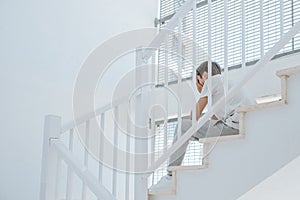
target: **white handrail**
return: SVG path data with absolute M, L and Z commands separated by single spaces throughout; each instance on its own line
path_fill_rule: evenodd
M 83 115 L 77 119 L 71 121 L 63 125 L 60 132 L 63 133 L 73 128 L 74 128 L 79 125 L 95 117 L 96 116 L 98 116 L 103 113 L 125 102 L 126 102 L 126 100 L 129 100 L 125 97 L 118 99 L 112 102 L 108 103 L 101 107 L 97 109 L 93 112 L 89 112 L 89 113 Z
M 237 84 L 229 90 L 227 97 L 222 97 L 202 118 L 200 118 L 196 126 L 193 126 L 183 135 L 164 153 L 149 169 L 149 171 L 154 171 L 161 165 L 174 153 L 186 142 L 190 139 L 190 138 L 195 132 L 197 130 L 205 123 L 216 110 L 220 109 L 224 101 L 226 102 L 239 92 L 242 87 L 261 69 L 276 55 L 276 53 L 280 51 L 284 46 L 286 44 L 300 31 L 300 20 L 272 47 L 257 63 L 256 63 L 251 71 L 243 76 Z
M 60 156 L 74 171 L 77 175 L 89 188 L 96 196 L 97 198 L 102 199 L 109 200 L 113 200 L 115 199 L 109 191 L 102 185 L 99 182 L 87 168 L 87 167 L 82 164 L 78 161 L 74 157 L 60 140 L 54 140 L 51 142 L 54 148 Z

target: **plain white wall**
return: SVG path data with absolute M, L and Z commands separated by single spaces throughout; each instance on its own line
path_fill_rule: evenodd
M 0 200 L 39 200 L 40 169 L 43 131 L 43 119 L 46 114 L 54 114 L 62 116 L 64 121 L 69 121 L 72 117 L 72 93 L 74 81 L 82 63 L 91 51 L 97 46 L 114 35 L 134 29 L 149 27 L 153 27 L 153 21 L 157 14 L 157 1 L 149 0 L 112 1 L 108 0 L 96 0 L 82 1 L 78 0 L 46 1 L 31 0 L 25 1 L 17 1 L 1 0 L 0 5 L 0 68 L 1 113 L 0 120 L 1 127 L 0 154 Z
M 238 200 L 280 200 L 285 199 L 294 200 L 298 200 L 300 196 L 299 186 L 300 184 L 300 173 L 299 169 L 300 165 L 300 155 L 298 157 L 276 172 L 271 176 L 266 179 L 253 188 L 248 192 L 241 196 Z

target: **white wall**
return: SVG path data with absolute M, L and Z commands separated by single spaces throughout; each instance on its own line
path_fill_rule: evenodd
M 74 81 L 82 63 L 88 55 L 90 51 L 113 35 L 129 30 L 147 27 L 153 27 L 153 21 L 157 14 L 157 2 L 152 0 L 138 0 L 122 1 L 98 0 L 82 1 L 78 0 L 46 1 L 31 0 L 25 1 L 17 1 L 1 0 L 0 5 L 0 71 L 1 111 L 0 122 L 1 126 L 0 157 L 0 199 L 11 200 L 38 200 L 43 127 L 43 119 L 46 114 L 54 114 L 62 116 L 64 121 L 69 121 L 72 116 L 72 93 Z
M 300 173 L 299 169 L 300 165 L 300 157 L 298 157 L 292 161 L 281 169 L 256 186 L 248 192 L 241 196 L 238 200 L 280 200 L 285 199 L 294 200 L 298 200 L 300 196 L 299 186 L 300 184 Z

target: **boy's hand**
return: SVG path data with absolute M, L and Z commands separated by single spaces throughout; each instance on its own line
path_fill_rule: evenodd
M 197 75 L 196 78 L 196 84 L 198 92 L 201 93 L 204 83 L 204 79 L 201 79 L 200 76 Z

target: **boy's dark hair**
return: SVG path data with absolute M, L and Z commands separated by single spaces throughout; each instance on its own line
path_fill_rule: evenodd
M 208 73 L 208 61 L 206 61 L 202 63 L 196 70 L 197 75 L 201 76 L 200 77 L 201 79 L 204 72 L 206 72 Z M 215 63 L 217 62 L 212 62 L 212 76 L 219 74 L 221 74 L 221 69 L 219 65 L 220 64 Z

